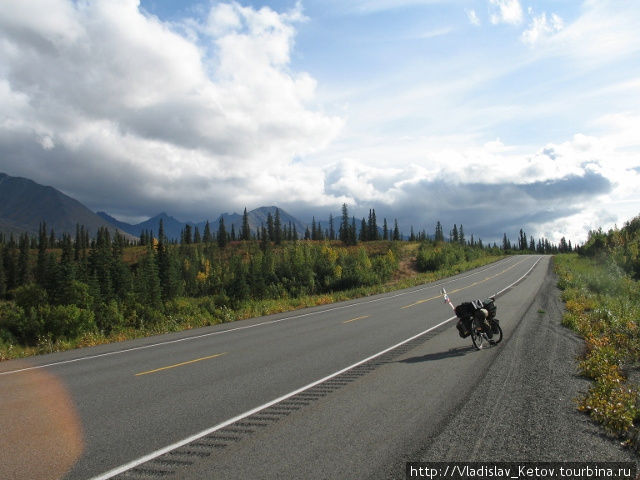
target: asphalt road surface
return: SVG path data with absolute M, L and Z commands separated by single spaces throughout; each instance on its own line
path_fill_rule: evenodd
M 405 461 L 486 459 L 486 436 L 492 434 L 490 459 L 542 460 L 538 451 L 552 445 L 562 460 L 571 429 L 560 430 L 561 438 L 553 444 L 539 439 L 550 436 L 535 426 L 530 438 L 530 406 L 535 397 L 545 398 L 551 384 L 556 404 L 568 411 L 563 426 L 575 421 L 572 400 L 566 400 L 565 381 L 548 383 L 540 374 L 530 388 L 524 388 L 539 346 L 551 342 L 545 353 L 561 352 L 570 364 L 572 353 L 555 337 L 564 338 L 575 352 L 579 342 L 566 331 L 540 332 L 541 302 L 550 295 L 549 256 L 516 256 L 442 281 L 392 293 L 332 305 L 179 333 L 38 357 L 27 361 L 0 363 L 0 478 L 196 478 L 347 478 L 404 478 Z M 452 313 L 439 294 L 444 285 L 454 303 L 501 293 L 496 301 L 505 338 L 499 346 L 478 352 L 456 333 Z M 463 411 L 471 405 L 493 412 L 493 431 L 474 428 L 470 438 Z M 630 459 L 630 455 L 583 424 L 579 433 L 596 443 L 612 446 L 600 459 Z M 580 461 L 593 448 L 587 444 L 573 456 Z M 568 365 L 563 373 L 583 386 Z M 558 373 L 549 364 L 542 371 L 551 378 Z M 536 425 L 556 422 L 555 418 L 542 418 Z M 535 406 L 545 411 L 547 404 L 541 400 Z

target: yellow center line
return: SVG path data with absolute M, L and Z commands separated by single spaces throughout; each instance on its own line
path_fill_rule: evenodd
M 135 376 L 140 376 L 158 372 L 190 364 L 218 357 L 223 355 L 228 352 L 223 352 L 225 353 L 221 353 L 213 355 L 192 360 L 180 363 L 173 365 L 163 367 L 148 371 L 142 372 L 135 374 Z
M 467 286 L 452 290 L 446 293 L 455 293 L 472 287 L 485 282 L 489 280 L 505 273 L 511 269 L 515 267 L 525 261 L 522 260 L 494 275 L 487 277 L 483 280 L 477 281 Z M 420 300 L 412 304 L 401 307 L 401 309 L 404 309 L 416 306 L 417 305 L 443 297 L 441 293 L 440 295 L 426 299 Z
M 369 318 L 369 315 L 364 315 L 366 316 L 362 316 L 351 319 L 343 322 L 344 324 L 352 322 L 363 319 Z

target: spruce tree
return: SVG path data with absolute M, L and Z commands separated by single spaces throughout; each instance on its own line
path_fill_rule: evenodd
M 355 215 L 354 217 L 353 215 L 351 225 L 349 231 L 349 245 L 356 245 L 357 243 L 357 231 Z
M 196 244 L 200 244 L 202 241 L 201 236 L 199 230 L 197 226 L 195 226 L 194 229 L 194 236 L 193 243 Z
M 371 209 L 369 215 L 369 219 L 367 227 L 368 227 L 368 240 L 375 241 L 379 239 L 379 237 L 375 209 Z
M 383 223 L 383 240 L 388 241 L 389 239 L 389 231 L 386 217 L 385 216 Z
M 434 239 L 437 242 L 444 242 L 444 235 L 442 226 L 439 220 L 438 220 L 436 224 Z
M 267 228 L 268 240 L 274 242 L 275 240 L 274 222 L 273 217 L 269 211 L 267 218 Z
M 342 207 L 342 217 L 339 232 L 339 239 L 345 244 L 350 244 L 350 230 L 348 210 L 346 203 L 344 203 Z
M 192 243 L 192 237 L 193 239 L 192 232 L 192 228 L 190 224 L 186 224 L 184 229 L 183 232 L 182 244 L 187 244 L 187 245 Z
M 217 235 L 217 242 L 219 247 L 221 248 L 225 248 L 227 244 L 227 234 L 224 221 L 224 217 L 220 215 L 219 225 Z
M 36 269 L 36 281 L 39 285 L 44 287 L 46 282 L 47 272 L 46 270 L 47 262 L 46 254 L 48 243 L 46 227 L 46 223 L 42 222 L 39 227 L 38 248 L 38 253 Z
M 18 279 L 19 285 L 24 285 L 28 284 L 31 280 L 29 265 L 29 260 L 30 240 L 28 234 L 25 233 L 20 236 L 19 243 L 18 273 Z
M 397 219 L 394 219 L 394 223 L 393 238 L 394 241 L 399 241 L 400 239 L 400 234 Z
M 244 210 L 242 222 L 241 239 L 241 240 L 248 241 L 251 239 L 251 235 L 248 217 L 248 215 L 246 207 L 245 206 Z
M 276 245 L 280 245 L 282 242 L 282 229 L 281 220 L 280 216 L 279 209 L 276 208 L 275 212 L 274 225 L 274 240 Z
M 213 237 L 211 231 L 209 222 L 207 219 L 205 226 L 203 234 L 203 239 L 202 237 L 203 242 L 207 244 L 212 242 L 213 241 Z

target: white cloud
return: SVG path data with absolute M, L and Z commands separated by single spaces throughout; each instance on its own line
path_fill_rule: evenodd
M 557 14 L 553 13 L 548 19 L 545 11 L 538 16 L 532 15 L 532 19 L 527 30 L 524 31 L 522 35 L 522 41 L 530 45 L 534 45 L 546 37 L 554 34 L 560 31 L 564 27 L 563 21 Z
M 503 23 L 516 25 L 522 23 L 523 13 L 519 0 L 489 0 L 491 14 L 490 15 L 491 23 L 495 25 L 498 24 Z
M 3 172 L 23 175 L 48 184 L 54 184 L 94 206 L 112 195 L 115 184 L 124 195 L 110 200 L 109 204 L 139 204 L 142 210 L 157 202 L 183 210 L 206 211 L 217 210 L 216 202 L 229 207 L 234 195 L 225 183 L 250 185 L 257 193 L 275 185 L 303 184 L 292 195 L 318 191 L 323 179 L 291 166 L 295 158 L 318 150 L 336 136 L 344 121 L 324 114 L 315 105 L 316 82 L 310 75 L 290 69 L 296 22 L 304 21 L 300 6 L 281 14 L 267 7 L 257 10 L 234 3 L 215 3 L 203 22 L 192 19 L 175 26 L 141 12 L 137 0 L 97 0 L 90 2 L 73 2 L 69 0 L 0 1 L 0 150 Z M 260 182 L 251 180 L 259 171 Z M 40 152 L 31 149 L 30 145 L 38 145 Z M 29 162 L 22 157 L 31 151 Z M 70 172 L 60 179 L 59 171 Z M 182 35 L 176 29 L 190 30 Z M 47 168 L 32 168 L 39 163 Z
M 580 15 L 572 21 L 565 21 L 553 15 L 549 19 L 544 14 L 539 17 L 534 17 L 529 29 L 523 34 L 522 40 L 529 43 L 538 43 L 540 55 L 570 58 L 575 64 L 588 68 L 594 68 L 636 55 L 640 52 L 640 30 L 637 26 L 640 22 L 640 10 L 635 2 L 617 2 L 610 0 L 591 1 L 587 0 L 583 5 Z
M 465 10 L 468 19 L 471 24 L 476 26 L 480 26 L 481 23 L 474 9 L 467 9 Z

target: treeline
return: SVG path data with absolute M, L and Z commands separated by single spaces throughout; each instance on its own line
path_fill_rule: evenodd
M 82 236 L 75 242 L 65 234 L 53 250 L 49 238 L 43 225 L 35 249 L 31 249 L 32 243 L 25 235 L 17 242 L 0 243 L 0 299 L 11 300 L 0 302 L 0 340 L 7 344 L 35 344 L 45 339 L 73 338 L 88 332 L 110 333 L 129 328 L 143 328 L 176 315 L 189 314 L 207 318 L 216 324 L 227 315 L 228 309 L 238 307 L 246 300 L 289 298 L 354 288 L 386 282 L 399 265 L 391 241 L 370 254 L 363 248 L 349 248 L 327 242 L 288 242 L 277 245 L 264 241 L 239 242 L 227 248 L 221 248 L 217 241 L 175 244 L 167 241 L 161 224 L 157 237 L 142 247 L 128 248 L 125 238 L 117 233 L 113 237 L 107 229 L 100 229 L 94 241 Z M 184 302 L 184 298 L 201 299 L 195 302 Z
M 604 257 L 612 260 L 628 274 L 635 278 L 636 280 L 640 280 L 640 215 L 624 224 L 622 229 L 615 228 L 605 232 L 601 229 L 590 231 L 586 242 L 576 250 L 580 255 L 588 257 Z

